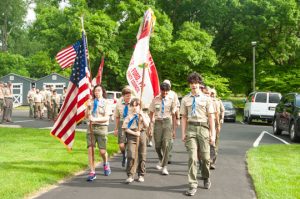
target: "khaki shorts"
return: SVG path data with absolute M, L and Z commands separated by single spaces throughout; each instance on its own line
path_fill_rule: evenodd
M 87 144 L 87 148 L 93 145 L 91 139 L 92 138 L 94 147 L 97 141 L 98 148 L 101 149 L 106 149 L 107 139 L 108 126 L 94 125 L 92 127 L 93 133 L 93 137 L 91 137 L 91 133 L 89 132 L 89 128 L 86 136 Z
M 126 135 L 124 129 L 122 129 L 123 121 L 121 121 L 119 122 L 118 135 L 118 144 L 125 143 L 127 143 Z

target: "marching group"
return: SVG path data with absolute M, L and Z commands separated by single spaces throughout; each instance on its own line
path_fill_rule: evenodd
M 55 120 L 59 112 L 59 109 L 66 96 L 66 87 L 64 88 L 62 96 L 61 94 L 60 96 L 54 88 L 53 90 L 53 85 L 51 85 L 47 87 L 46 86 L 44 87 L 40 90 L 32 86 L 27 95 L 27 101 L 29 105 L 29 117 L 39 119 L 37 118 L 41 119 L 45 118 L 45 110 L 47 110 L 47 119 L 50 120 Z
M 126 167 L 127 177 L 125 181 L 128 185 L 135 180 L 136 173 L 138 182 L 145 182 L 146 167 L 147 145 L 152 147 L 152 136 L 154 139 L 154 144 L 158 159 L 157 169 L 160 170 L 162 175 L 170 175 L 167 166 L 170 161 L 176 129 L 181 125 L 181 138 L 185 145 L 188 155 L 188 178 L 189 188 L 185 195 L 192 196 L 196 193 L 198 185 L 197 173 L 199 173 L 204 183 L 204 188 L 209 189 L 211 185 L 210 176 L 210 169 L 215 169 L 218 149 L 220 131 L 224 116 L 224 107 L 220 99 L 217 98 L 215 89 L 208 88 L 204 85 L 202 77 L 198 73 L 192 72 L 187 79 L 191 92 L 179 102 L 177 94 L 171 90 L 171 84 L 169 80 L 165 80 L 160 85 L 160 94 L 153 99 L 150 105 L 143 104 L 143 102 L 133 96 L 132 90 L 127 85 L 122 91 L 122 96 L 118 101 L 114 112 L 115 124 L 114 134 L 118 137 L 118 144 L 123 157 L 121 163 L 122 167 Z M 102 85 L 96 85 L 93 89 L 93 98 L 90 102 L 86 114 L 89 125 L 86 138 L 87 142 L 90 172 L 86 181 L 93 181 L 96 177 L 93 154 L 95 144 L 97 143 L 103 162 L 104 175 L 108 176 L 111 172 L 106 150 L 107 136 L 110 113 L 109 106 L 106 100 L 106 92 Z

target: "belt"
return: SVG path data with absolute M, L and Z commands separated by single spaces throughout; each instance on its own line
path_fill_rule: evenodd
M 11 99 L 14 97 L 5 97 L 3 98 Z
M 201 126 L 207 128 L 209 128 L 208 124 L 206 123 L 208 122 L 200 122 L 192 121 L 188 121 L 189 126 L 190 125 L 197 126 Z
M 109 126 L 105 124 L 93 124 L 92 126 L 96 127 L 99 126 Z
M 170 120 L 170 118 L 166 117 L 168 118 L 158 118 L 154 120 L 156 121 L 163 121 Z
M 129 129 L 135 132 L 137 132 L 139 130 L 136 128 L 132 129 Z M 141 133 L 145 131 L 144 130 L 140 130 Z

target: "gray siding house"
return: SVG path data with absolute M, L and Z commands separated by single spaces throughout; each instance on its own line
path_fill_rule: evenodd
M 42 88 L 49 87 L 51 84 L 55 90 L 56 90 L 58 94 L 62 94 L 63 92 L 63 88 L 68 86 L 69 80 L 69 79 L 61 75 L 56 73 L 53 73 L 49 75 L 41 78 L 35 81 L 36 88 L 41 90 Z
M 13 86 L 13 97 L 14 107 L 22 105 L 27 105 L 27 94 L 28 92 L 31 88 L 35 81 L 34 79 L 29 78 L 12 73 L 11 73 L 1 77 L 0 76 L 0 81 L 3 81 L 4 83 L 8 83 L 6 82 L 11 81 Z

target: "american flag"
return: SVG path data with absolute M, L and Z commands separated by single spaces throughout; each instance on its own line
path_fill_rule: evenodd
M 58 63 L 61 67 L 62 68 L 66 68 L 74 64 L 75 59 L 76 57 L 76 53 L 80 44 L 79 40 L 78 42 L 77 42 L 73 45 L 66 47 L 68 48 L 63 49 L 56 55 L 56 59 Z
M 67 94 L 59 114 L 57 118 L 51 131 L 51 135 L 57 138 L 64 143 L 68 150 L 71 150 L 74 142 L 75 134 L 75 130 L 77 123 L 81 121 L 85 117 L 86 103 L 89 99 L 91 92 L 89 85 L 90 85 L 89 72 L 86 53 L 86 45 L 84 33 L 82 35 L 82 40 L 76 42 L 73 46 L 78 46 L 77 48 L 73 48 L 76 50 L 76 56 L 74 66 L 73 66 L 67 91 Z

